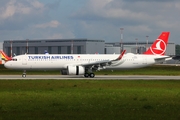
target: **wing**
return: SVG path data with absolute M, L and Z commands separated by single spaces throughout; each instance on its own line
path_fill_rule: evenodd
M 113 60 L 107 60 L 99 61 L 88 63 L 76 64 L 79 66 L 90 67 L 95 66 L 97 67 L 102 66 L 100 67 L 104 66 L 109 65 L 114 61 L 118 61 L 121 60 L 123 56 L 126 51 L 125 49 L 119 56 L 119 57 Z

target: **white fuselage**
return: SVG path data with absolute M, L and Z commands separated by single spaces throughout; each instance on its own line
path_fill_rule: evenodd
M 14 59 L 5 63 L 5 67 L 11 69 L 21 69 L 23 70 L 36 69 L 34 70 L 39 69 L 45 70 L 52 69 L 52 70 L 59 69 L 57 70 L 65 69 L 70 65 L 74 65 L 81 66 L 81 64 L 87 64 L 94 63 L 99 61 L 112 60 L 116 59 L 119 55 L 117 54 L 28 54 L 24 55 L 20 55 L 12 58 Z M 143 55 L 128 53 L 123 56 L 121 60 L 115 61 L 110 64 L 105 66 L 105 69 L 112 69 L 110 70 L 117 69 L 128 69 L 145 67 L 156 63 L 155 58 L 160 58 L 163 56 L 157 55 Z

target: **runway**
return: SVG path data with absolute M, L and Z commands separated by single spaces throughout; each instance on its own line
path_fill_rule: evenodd
M 26 78 L 22 78 L 22 76 L 20 75 L 0 75 L 0 80 L 18 80 L 16 79 L 21 80 L 46 80 L 50 79 L 55 80 L 180 80 L 180 76 L 160 76 L 158 75 L 159 76 L 151 75 L 97 75 L 93 78 L 84 78 L 83 76 L 69 75 L 27 75 Z

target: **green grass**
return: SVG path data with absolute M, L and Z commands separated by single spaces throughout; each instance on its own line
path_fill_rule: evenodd
M 0 120 L 5 120 L 12 119 L 23 120 L 25 119 L 30 120 L 41 119 L 46 120 L 53 119 L 57 120 L 61 119 L 66 120 L 72 119 L 85 120 L 108 120 L 112 119 L 121 120 L 119 119 L 128 120 L 135 120 L 139 119 L 146 120 L 156 119 L 169 120 L 176 120 L 180 119 L 180 81 L 175 81 L 171 80 L 165 81 L 156 80 L 152 81 L 145 81 L 141 80 L 137 81 L 125 80 L 119 81 L 115 80 L 103 81 L 99 81 L 94 79 L 94 80 L 29 80 L 4 80 L 0 81 Z
M 0 81 L 0 120 L 9 119 L 15 119 L 19 120 L 30 119 L 28 120 L 42 119 L 46 120 L 53 119 L 85 119 L 89 120 L 110 119 L 123 119 L 127 120 L 142 119 L 167 119 L 176 120 L 180 119 L 180 81 L 141 81 L 143 80 L 135 81 L 117 81 L 113 80 L 107 81 L 96 81 L 95 79 L 91 80 L 81 80 L 76 81 L 70 80 L 66 81 L 46 80 L 38 80 L 30 81 L 16 80 Z M 149 67 L 137 69 L 128 70 L 108 71 L 105 70 L 96 72 L 96 74 L 107 75 L 180 75 L 180 66 L 159 66 L 155 65 Z M 22 75 L 22 71 L 13 70 L 9 70 L 5 68 L 1 64 L 0 69 L 0 75 L 18 74 Z M 40 74 L 44 75 L 48 74 L 53 75 L 60 74 L 60 71 L 27 71 L 27 74 L 33 74 L 37 75 Z
M 180 66 L 170 66 L 155 65 L 151 66 L 143 68 L 134 69 L 124 70 L 116 70 L 112 71 L 106 70 L 96 72 L 96 74 L 112 75 L 180 75 Z

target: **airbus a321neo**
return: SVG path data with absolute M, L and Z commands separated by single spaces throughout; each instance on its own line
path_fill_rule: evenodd
M 89 77 L 93 78 L 95 75 L 93 71 L 105 69 L 115 70 L 128 69 L 139 68 L 149 66 L 157 63 L 162 62 L 170 58 L 169 56 L 164 55 L 166 50 L 167 45 L 170 32 L 162 32 L 149 49 L 143 54 L 137 54 L 129 53 L 125 54 L 125 49 L 120 55 L 116 54 L 25 54 L 16 56 L 11 58 L 6 58 L 8 59 L 5 63 L 4 66 L 7 68 L 11 69 L 24 70 L 22 77 L 26 77 L 26 70 L 60 70 L 63 75 L 67 74 L 68 75 L 84 75 L 84 77 Z M 2 54 L 6 57 L 8 56 L 2 51 L 1 52 L 1 56 Z

